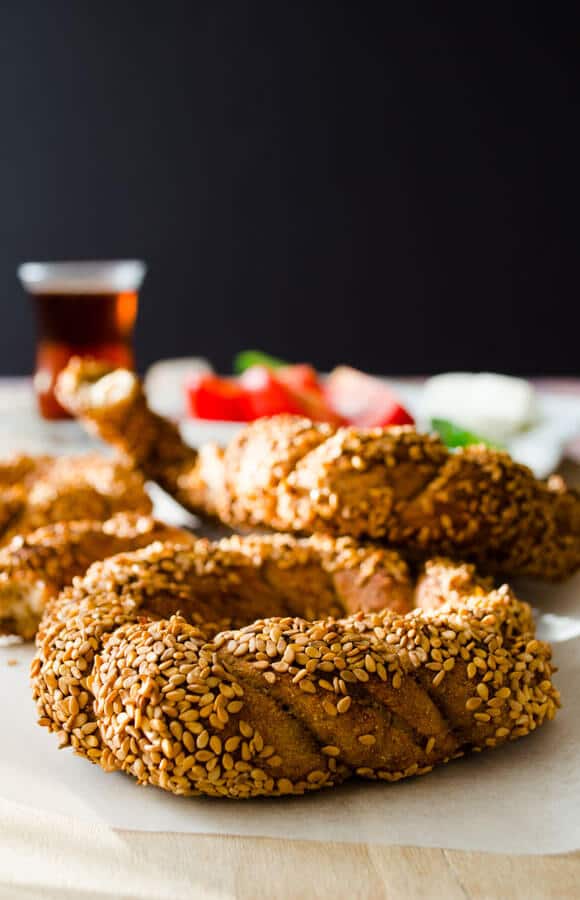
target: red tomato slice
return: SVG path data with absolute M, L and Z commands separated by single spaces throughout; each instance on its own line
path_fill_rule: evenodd
M 244 390 L 244 406 L 248 420 L 285 413 L 297 415 L 304 415 L 304 411 L 292 392 L 277 379 L 273 371 L 262 365 L 257 365 L 249 368 L 241 376 L 239 382 Z
M 296 364 L 282 367 L 275 370 L 275 374 L 276 378 L 289 388 L 298 391 L 314 391 L 318 393 L 323 393 L 323 388 L 317 372 L 314 367 L 308 364 Z
M 210 420 L 239 421 L 248 421 L 245 403 L 246 390 L 235 380 L 231 379 L 221 378 L 210 373 L 197 373 L 191 375 L 187 381 L 186 386 L 189 414 L 194 417 Z
M 361 427 L 386 427 L 396 425 L 414 425 L 414 420 L 389 387 L 381 380 L 349 367 L 342 366 L 336 368 L 329 376 L 326 383 L 326 395 L 331 406 L 348 419 L 351 423 Z
M 415 423 L 413 418 L 403 406 L 396 402 L 385 400 L 384 406 L 378 407 L 367 414 L 361 415 L 356 418 L 353 423 L 360 427 L 384 427 L 408 425 L 414 425 Z

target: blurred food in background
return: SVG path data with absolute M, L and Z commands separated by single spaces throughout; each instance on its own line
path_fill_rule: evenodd
M 514 459 L 529 466 L 538 477 L 545 477 L 557 468 L 565 448 L 580 432 L 580 404 L 575 396 L 569 396 L 544 388 L 539 392 L 529 381 L 492 373 L 448 373 L 428 379 L 382 378 L 340 364 L 330 374 L 320 374 L 310 363 L 291 364 L 259 351 L 244 351 L 236 356 L 232 367 L 234 374 L 225 377 L 215 373 L 207 360 L 196 358 L 161 361 L 150 368 L 146 381 L 148 395 L 155 410 L 180 421 L 184 435 L 195 447 L 206 441 L 228 442 L 241 424 L 262 415 L 285 413 L 304 415 L 315 420 L 366 427 L 416 424 L 419 430 L 436 432 L 450 449 L 480 443 L 507 450 Z
M 337 366 L 326 379 L 325 388 L 329 401 L 349 422 L 360 427 L 383 427 L 399 425 L 415 425 L 415 419 L 405 407 L 393 389 L 383 380 L 369 375 L 347 366 Z
M 518 433 L 531 426 L 538 420 L 539 412 L 535 389 L 529 382 L 520 378 L 490 373 L 470 373 L 454 372 L 434 376 L 425 382 L 422 403 L 422 415 L 438 429 L 436 423 L 441 420 L 454 423 L 467 433 L 473 432 L 489 443 L 503 444 Z
M 245 351 L 237 356 L 234 363 L 235 376 L 223 377 L 207 371 L 195 371 L 186 378 L 186 391 L 190 416 L 198 419 L 224 421 L 249 422 L 261 417 L 282 414 L 303 415 L 315 421 L 373 427 L 413 424 L 414 420 L 385 382 L 348 367 L 339 367 L 324 378 L 309 364 L 289 364 L 258 351 Z
M 144 380 L 145 389 L 151 408 L 159 414 L 176 420 L 180 420 L 186 417 L 188 413 L 186 392 L 184 386 L 189 376 L 200 373 L 210 373 L 214 370 L 205 358 L 191 357 L 160 360 L 149 367 Z

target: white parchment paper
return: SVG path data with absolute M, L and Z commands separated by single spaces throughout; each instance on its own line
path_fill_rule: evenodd
M 300 798 L 235 802 L 231 801 L 175 797 L 155 788 L 138 788 L 131 778 L 120 773 L 108 774 L 66 750 L 58 751 L 56 737 L 36 725 L 27 672 L 34 650 L 29 646 L 0 647 L 0 693 L 2 700 L 0 751 L 0 797 L 26 806 L 116 828 L 149 831 L 234 834 L 299 839 L 365 842 L 529 854 L 565 852 L 580 848 L 580 575 L 562 587 L 521 584 L 519 593 L 537 606 L 540 635 L 554 641 L 555 660 L 560 668 L 556 679 L 565 703 L 557 718 L 534 734 L 501 749 L 458 760 L 426 776 L 392 784 L 353 781 L 341 787 Z

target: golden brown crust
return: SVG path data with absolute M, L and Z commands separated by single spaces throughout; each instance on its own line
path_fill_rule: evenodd
M 336 784 L 353 775 L 390 781 L 424 772 L 470 749 L 494 747 L 527 734 L 554 715 L 560 700 L 551 680 L 550 647 L 534 638 L 531 611 L 505 587 L 485 594 L 462 573 L 444 605 L 402 614 L 385 609 L 311 621 L 297 615 L 298 604 L 320 606 L 317 583 L 313 596 L 279 595 L 287 569 L 310 569 L 317 556 L 325 578 L 359 563 L 363 549 L 323 537 L 296 542 L 280 537 L 229 540 L 215 546 L 203 541 L 188 550 L 157 545 L 93 565 L 83 580 L 66 589 L 43 622 L 31 674 L 41 724 L 58 733 L 62 742 L 108 770 L 121 770 L 175 793 L 244 798 L 252 796 L 298 794 Z M 444 562 L 431 566 L 430 575 L 437 592 L 448 574 L 438 579 L 435 566 L 451 567 Z M 376 548 L 360 567 L 376 570 Z
M 190 475 L 196 463 L 197 452 L 184 443 L 175 424 L 149 410 L 139 379 L 134 373 L 124 370 L 113 371 L 105 364 L 87 359 L 73 358 L 59 377 L 57 391 L 60 402 L 84 423 L 88 430 L 119 450 L 151 480 L 156 482 L 187 508 L 192 509 L 190 490 L 182 489 L 181 481 Z
M 96 521 L 59 522 L 44 527 L 24 536 L 20 535 L 0 549 L 0 634 L 16 635 L 26 640 L 33 639 L 41 618 L 48 604 L 75 577 L 83 574 L 93 562 L 118 553 L 138 549 L 158 540 L 183 544 L 190 543 L 194 539 L 188 532 L 165 525 L 148 516 L 121 513 L 104 522 Z
M 321 530 L 383 540 L 418 558 L 441 554 L 471 559 L 487 572 L 531 575 L 551 580 L 571 575 L 580 565 L 580 499 L 559 482 L 538 482 L 527 468 L 512 461 L 506 453 L 476 446 L 450 454 L 436 436 L 421 435 L 408 428 L 360 430 L 352 428 L 332 429 L 306 453 L 298 452 L 293 442 L 298 422 L 288 416 L 252 423 L 230 444 L 224 455 L 224 497 L 218 510 L 223 519 L 236 524 L 265 525 L 284 530 L 301 531 Z M 305 432 L 318 439 L 321 428 L 299 419 L 302 441 Z
M 435 609 L 449 603 L 452 598 L 458 603 L 464 596 L 483 596 L 492 591 L 494 586 L 491 578 L 480 576 L 472 564 L 458 562 L 442 557 L 426 560 L 420 571 L 417 579 L 414 598 L 416 606 L 425 609 Z
M 131 465 L 96 454 L 88 454 L 80 456 L 34 456 L 22 455 L 0 460 L 0 544 L 6 544 L 14 535 L 25 534 L 52 523 L 79 520 L 104 521 L 119 512 L 126 511 L 147 514 L 151 509 L 151 502 L 145 491 L 143 475 Z
M 76 362 L 64 372 L 59 385 L 61 402 L 84 420 L 106 440 L 127 452 L 149 477 L 155 478 L 184 505 L 196 512 L 208 512 L 235 527 L 263 527 L 299 533 L 325 532 L 384 541 L 419 559 L 441 554 L 470 559 L 488 573 L 524 574 L 554 580 L 567 577 L 580 567 L 580 497 L 555 477 L 546 482 L 536 480 L 527 468 L 512 461 L 508 454 L 482 447 L 470 447 L 451 454 L 436 436 L 421 435 L 408 428 L 362 430 L 317 424 L 297 417 L 283 416 L 260 420 L 243 429 L 223 452 L 212 446 L 199 455 L 185 447 L 176 428 L 149 411 L 138 379 L 120 370 L 107 376 L 115 401 L 101 388 L 105 381 L 90 371 L 90 363 Z M 131 433 L 148 435 L 143 444 L 128 438 Z

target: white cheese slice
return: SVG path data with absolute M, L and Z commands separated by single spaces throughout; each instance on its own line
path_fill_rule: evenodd
M 455 372 L 434 376 L 426 382 L 422 399 L 422 416 L 426 419 L 445 419 L 491 441 L 502 442 L 535 422 L 538 416 L 537 400 L 533 386 L 524 379 L 490 373 L 469 373 Z

